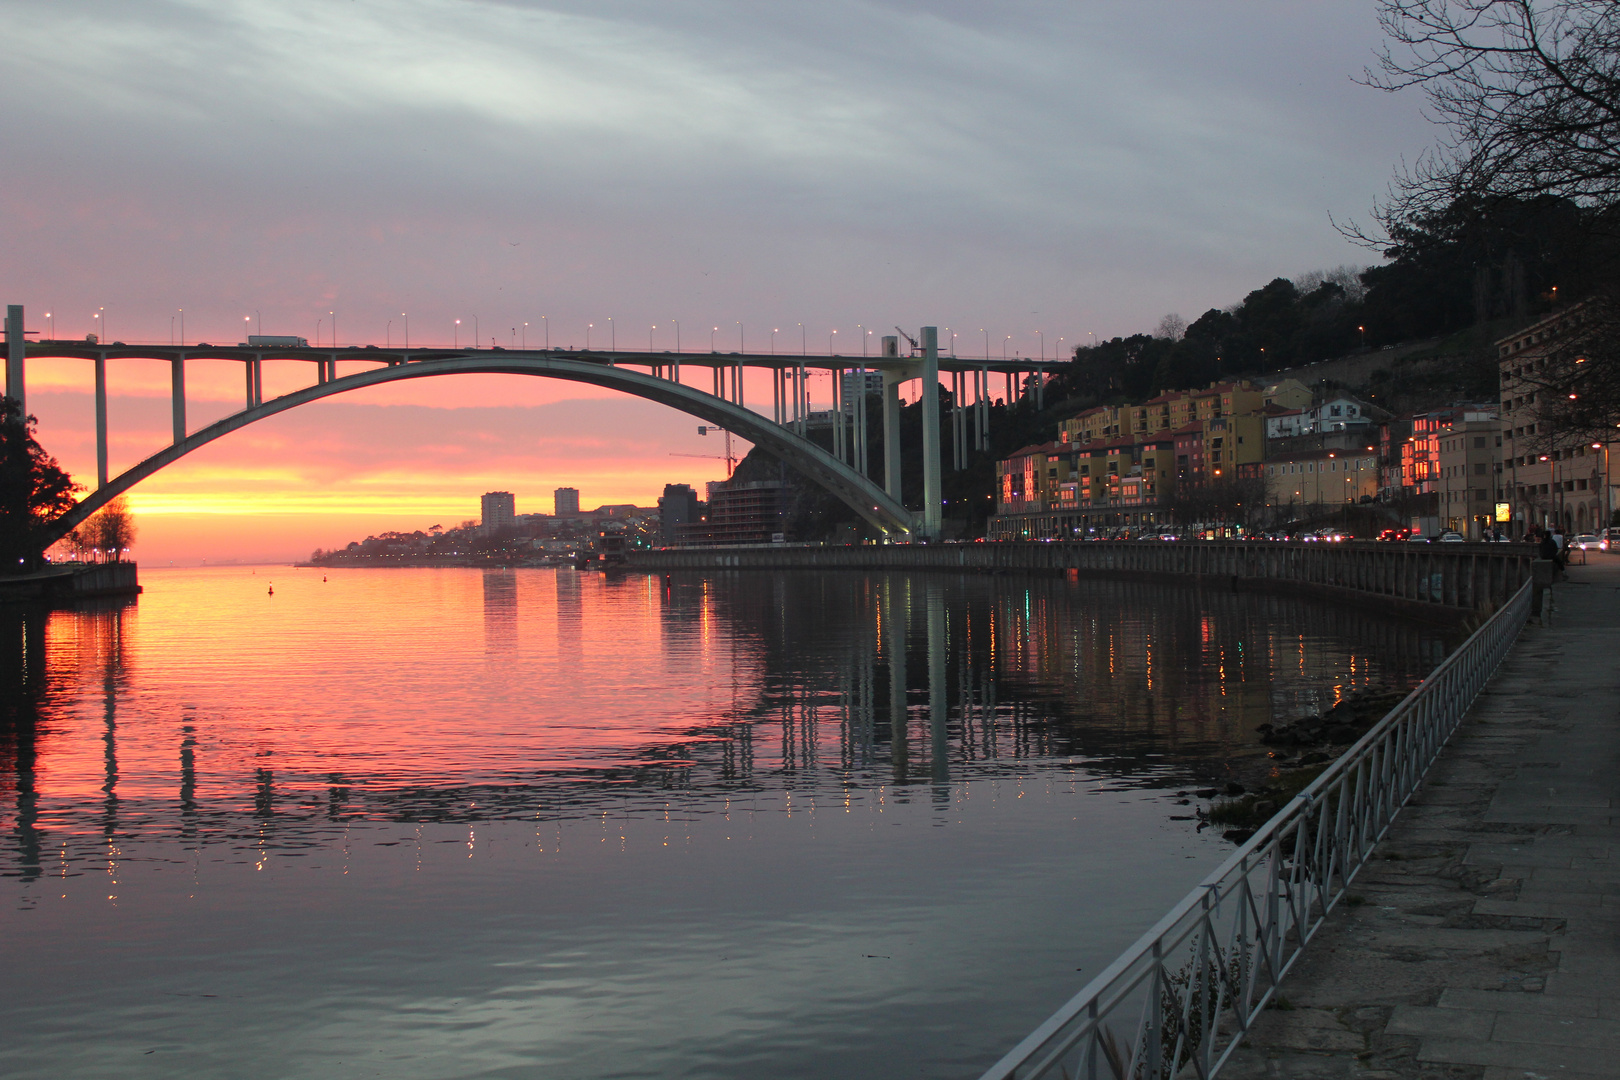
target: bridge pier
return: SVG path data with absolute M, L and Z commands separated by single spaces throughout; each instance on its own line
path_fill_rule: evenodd
M 900 384 L 907 379 L 903 372 L 893 372 L 886 369 L 883 373 L 884 382 L 882 396 L 883 417 L 885 490 L 897 501 L 901 500 L 902 461 L 900 427 Z M 884 338 L 885 343 L 895 342 L 895 338 Z
M 24 305 L 8 305 L 5 323 L 5 333 L 7 350 L 6 373 L 6 395 L 18 401 L 23 416 L 27 416 L 25 388 L 25 356 Z
M 942 486 L 940 433 L 939 372 L 936 326 L 923 326 L 920 333 L 923 352 L 922 373 L 922 435 L 924 483 L 923 535 L 930 540 L 937 540 L 942 532 Z
M 173 432 L 173 442 L 177 445 L 185 441 L 186 433 L 185 374 L 185 361 L 183 357 L 177 357 L 171 361 L 171 397 Z
M 108 457 L 107 406 L 106 381 L 106 359 L 103 353 L 94 360 L 96 445 L 97 459 L 98 489 L 106 486 L 109 478 Z

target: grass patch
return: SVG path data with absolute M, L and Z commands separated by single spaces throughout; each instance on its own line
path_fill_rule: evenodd
M 1208 820 L 1211 824 L 1244 829 L 1257 829 L 1272 817 L 1295 796 L 1319 776 L 1331 762 L 1287 772 L 1261 790 L 1235 798 L 1212 802 L 1208 814 Z

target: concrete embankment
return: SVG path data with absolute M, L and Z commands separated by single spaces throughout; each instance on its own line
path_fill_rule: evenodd
M 1284 543 L 1238 541 L 1077 541 L 992 543 L 837 546 L 771 545 L 718 548 L 660 549 L 629 554 L 628 567 L 647 570 L 846 569 L 868 571 L 1021 572 L 1068 572 L 1149 579 L 1186 580 L 1228 588 L 1279 589 L 1351 600 L 1378 599 L 1382 604 L 1417 611 L 1436 608 L 1488 612 L 1506 601 L 1529 576 L 1534 548 L 1516 544 Z
M 57 566 L 31 574 L 0 577 L 0 603 L 66 604 L 85 599 L 135 595 L 141 592 L 135 563 L 115 563 Z
M 1620 1046 L 1620 726 L 1620 555 L 1593 555 L 1589 565 L 1569 567 L 1568 580 L 1553 586 L 1551 608 L 1541 623 L 1531 622 L 1381 846 L 1280 989 L 1285 1007 L 1268 1012 L 1220 1076 L 1225 1080 L 1349 1078 L 1388 1080 L 1428 1078 L 1596 1080 L 1620 1074 L 1614 1054 Z

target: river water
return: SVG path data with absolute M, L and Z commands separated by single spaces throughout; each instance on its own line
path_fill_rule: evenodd
M 599 576 L 563 570 L 257 568 L 144 571 L 140 601 L 96 610 L 0 615 L 0 1066 L 5 1077 L 962 1077 L 976 1075 L 1111 960 L 1232 848 L 1193 819 L 1184 793 L 1259 755 L 1254 726 L 1323 708 L 1357 687 L 1413 685 L 1453 643 L 1441 630 L 1295 598 L 1054 577 L 763 573 Z

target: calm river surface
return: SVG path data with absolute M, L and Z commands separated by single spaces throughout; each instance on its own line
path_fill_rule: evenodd
M 147 570 L 139 603 L 38 617 L 0 612 L 0 1073 L 8 1077 L 962 1077 L 975 1075 L 1103 967 L 1232 848 L 1196 823 L 1176 796 L 1257 752 L 1255 725 L 1312 711 L 1363 685 L 1411 685 L 1452 643 L 1439 631 L 1301 599 L 1057 578 L 780 573 L 608 577 L 564 571 L 258 569 Z

